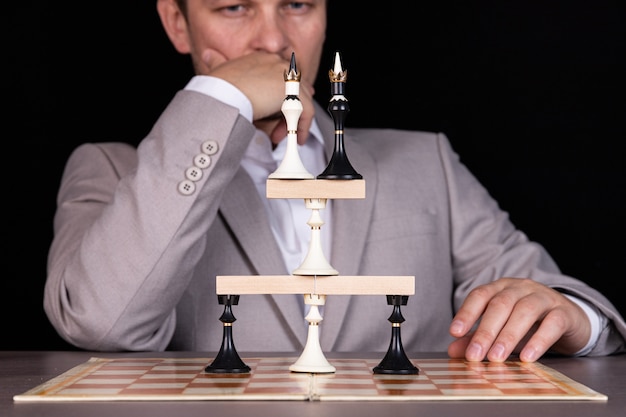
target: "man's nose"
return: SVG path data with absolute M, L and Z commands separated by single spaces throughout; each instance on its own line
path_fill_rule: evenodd
M 252 47 L 256 50 L 261 50 L 272 53 L 278 53 L 287 49 L 289 43 L 284 24 L 281 22 L 279 17 L 272 15 L 264 15 L 259 17 L 258 21 L 256 23 L 255 35 L 252 41 Z

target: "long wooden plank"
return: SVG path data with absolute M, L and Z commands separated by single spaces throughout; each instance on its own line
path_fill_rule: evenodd
M 308 294 L 331 295 L 413 295 L 415 291 L 415 276 L 342 276 L 338 275 L 328 276 L 270 275 L 248 275 L 244 276 L 224 275 L 216 277 L 216 293 L 222 295 L 261 294 Z

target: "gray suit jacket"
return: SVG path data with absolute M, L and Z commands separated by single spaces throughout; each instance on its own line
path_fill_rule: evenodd
M 182 91 L 177 94 L 137 149 L 122 143 L 83 144 L 68 159 L 58 196 L 54 241 L 50 249 L 44 303 L 48 317 L 61 336 L 74 345 L 91 350 L 165 350 L 218 351 L 224 330 L 219 318 L 223 311 L 215 293 L 215 276 L 288 274 L 269 226 L 265 209 L 252 181 L 239 164 L 254 133 L 254 127 L 233 108 L 196 92 Z M 529 277 L 593 303 L 610 320 L 592 354 L 605 354 L 623 350 L 626 325 L 608 299 L 582 282 L 562 275 L 546 251 L 513 226 L 505 213 L 459 160 L 444 135 L 435 133 L 348 128 L 345 135 L 346 152 L 351 163 L 367 182 L 365 200 L 333 200 L 333 230 L 321 230 L 332 235 L 332 254 L 329 260 L 340 275 L 415 275 L 416 293 L 403 308 L 402 341 L 406 352 L 445 351 L 451 339 L 447 330 L 454 313 L 472 287 L 502 277 Z M 299 295 L 243 295 L 234 308 L 233 340 L 239 352 L 300 352 L 306 342 L 307 328 Z M 388 318 L 392 311 L 384 296 L 327 296 L 319 335 L 323 351 L 386 351 L 390 343 L 391 327 Z M 188 196 L 177 190 L 206 140 L 218 145 L 216 151 Z M 316 115 L 330 157 L 334 143 L 334 126 L 326 111 L 318 106 Z

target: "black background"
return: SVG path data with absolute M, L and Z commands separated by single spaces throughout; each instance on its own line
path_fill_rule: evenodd
M 626 3 L 621 0 L 493 1 L 381 2 L 378 7 L 365 6 L 366 2 L 330 1 L 329 30 L 316 90 L 319 103 L 326 104 L 330 95 L 327 73 L 336 50 L 349 74 L 347 92 L 351 110 L 345 127 L 368 126 L 444 131 L 463 160 L 510 215 L 516 225 L 547 248 L 566 274 L 578 277 L 601 291 L 626 315 L 626 298 L 622 292 L 626 254 L 624 209 L 626 174 L 624 152 L 626 108 Z M 62 2 L 35 1 L 11 5 L 2 16 L 4 46 L 2 56 L 3 143 L 4 273 L 0 279 L 1 349 L 65 349 L 70 347 L 55 334 L 42 311 L 42 295 L 57 190 L 64 163 L 71 150 L 82 142 L 115 140 L 138 144 L 177 90 L 192 76 L 188 57 L 177 54 L 162 31 L 153 0 L 110 3 L 70 0 Z

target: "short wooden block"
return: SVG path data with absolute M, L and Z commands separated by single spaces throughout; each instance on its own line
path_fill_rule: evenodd
M 335 199 L 365 199 L 365 179 L 344 180 L 312 179 L 266 179 L 266 198 L 312 198 Z
M 415 276 L 342 276 L 338 275 L 324 276 L 278 275 L 273 276 L 259 275 L 233 276 L 216 276 L 216 294 L 221 295 L 264 294 L 308 294 L 331 295 L 413 295 L 415 291 Z

